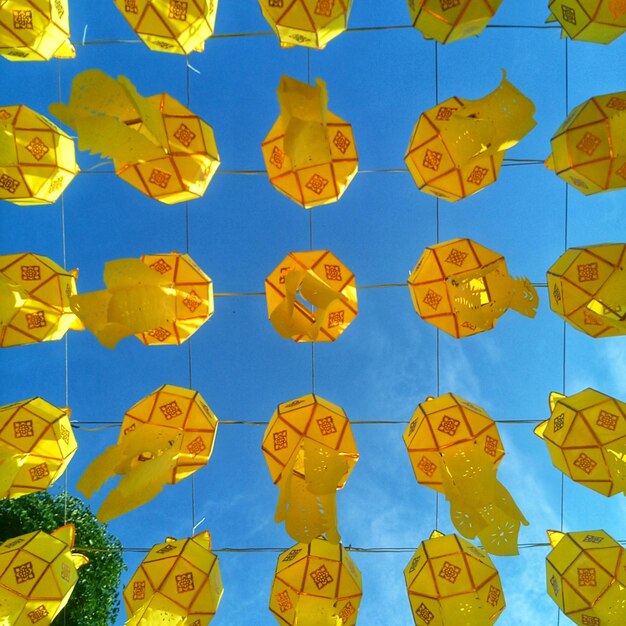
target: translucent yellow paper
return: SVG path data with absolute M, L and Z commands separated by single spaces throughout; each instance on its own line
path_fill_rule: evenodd
M 622 0 L 550 0 L 548 6 L 550 13 L 547 23 L 556 21 L 562 26 L 562 37 L 569 37 L 573 40 L 608 44 L 626 32 L 626 3 Z
M 108 521 L 142 505 L 158 495 L 165 484 L 175 484 L 206 465 L 212 453 L 217 426 L 217 418 L 198 392 L 173 385 L 164 385 L 129 409 L 125 414 L 117 443 L 109 448 L 92 462 L 77 484 L 77 489 L 89 498 L 116 474 L 123 476 L 115 488 L 111 490 L 98 511 L 97 517 L 101 521 Z

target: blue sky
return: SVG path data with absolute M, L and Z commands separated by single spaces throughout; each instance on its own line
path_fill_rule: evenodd
M 404 168 L 403 157 L 418 114 L 436 104 L 435 45 L 410 28 L 346 32 L 322 51 L 282 50 L 264 21 L 256 0 L 220 1 L 214 38 L 207 42 L 205 52 L 186 58 L 152 52 L 138 41 L 112 2 L 70 2 L 72 38 L 78 44 L 76 60 L 44 63 L 1 63 L 2 105 L 22 103 L 45 114 L 49 103 L 68 100 L 72 77 L 89 67 L 129 77 L 143 96 L 166 91 L 184 103 L 189 75 L 191 109 L 214 127 L 222 164 L 203 198 L 188 204 L 188 252 L 213 280 L 216 293 L 262 292 L 264 279 L 288 252 L 309 249 L 309 213 L 278 193 L 263 176 L 226 172 L 264 169 L 260 145 L 279 112 L 276 91 L 282 73 L 305 81 L 310 57 L 310 75 L 327 81 L 330 110 L 353 124 L 362 171 Z M 331 250 L 356 274 L 357 286 L 404 283 L 426 245 L 466 236 L 505 255 L 510 272 L 539 283 L 566 246 L 626 241 L 625 190 L 584 198 L 541 165 L 503 166 L 498 183 L 456 204 L 440 203 L 438 229 L 435 199 L 418 191 L 408 172 L 360 173 L 338 203 L 312 210 L 313 248 Z M 39 395 L 62 407 L 67 393 L 75 422 L 120 421 L 126 409 L 164 383 L 197 388 L 221 420 L 268 421 L 278 404 L 311 392 L 311 347 L 281 339 L 269 325 L 263 296 L 217 296 L 214 316 L 191 339 L 191 382 L 188 346 L 149 348 L 129 337 L 109 352 L 89 332 L 69 334 L 66 341 L 9 349 L 0 353 L 0 404 Z M 563 364 L 563 323 L 549 308 L 546 289 L 539 289 L 540 307 L 533 321 L 509 311 L 492 331 L 459 341 L 440 335 L 439 386 L 485 408 L 495 420 L 547 419 L 549 391 L 556 390 L 570 394 L 589 387 L 626 399 L 626 342 L 623 337 L 593 340 L 568 327 Z M 549 140 L 570 109 L 591 96 L 625 89 L 626 36 L 608 46 L 563 41 L 558 29 L 488 28 L 480 37 L 436 48 L 439 101 L 454 95 L 475 99 L 497 87 L 504 67 L 510 81 L 535 102 L 537 127 L 506 155 L 518 159 L 544 159 L 550 152 Z M 35 207 L 0 206 L 0 238 L 2 254 L 33 251 L 79 271 L 79 292 L 101 289 L 105 261 L 187 248 L 187 206 L 155 203 L 115 177 L 107 166 L 79 175 L 56 205 Z M 409 421 L 418 403 L 437 392 L 436 331 L 414 313 L 407 287 L 359 290 L 359 316 L 337 342 L 315 348 L 315 392 L 345 409 L 351 420 Z M 435 493 L 416 484 L 402 440 L 403 425 L 357 425 L 353 426 L 361 458 L 338 500 L 339 528 L 346 546 L 414 549 L 435 527 Z M 195 477 L 195 519 L 212 534 L 215 548 L 287 547 L 294 543 L 273 519 L 277 496 L 260 450 L 263 426 L 220 425 L 213 458 Z M 546 542 L 546 530 L 560 525 L 561 477 L 529 423 L 499 425 L 507 453 L 498 473 L 531 524 L 519 533 L 522 543 Z M 213 625 L 276 623 L 267 608 L 276 553 L 220 553 L 225 593 Z M 508 607 L 497 624 L 504 626 L 557 623 L 557 610 L 545 593 L 544 563 L 547 547 L 524 549 L 518 557 L 496 558 Z M 365 584 L 358 624 L 413 624 L 402 574 L 408 553 L 353 553 Z M 186 480 L 109 525 L 127 547 L 147 548 L 169 536 L 188 536 L 192 526 L 191 480 Z M 624 497 L 606 498 L 564 479 L 564 530 L 604 529 L 618 539 L 626 539 Z M 404 1 L 355 0 L 349 27 L 409 26 L 408 9 Z M 76 429 L 80 449 L 68 469 L 70 492 L 89 462 L 117 439 L 118 427 L 94 432 Z M 521 3 L 505 0 L 492 24 L 542 26 L 548 14 L 547 2 Z M 440 501 L 438 529 L 451 532 L 446 503 Z M 78 153 L 83 171 L 99 163 L 99 157 Z M 143 555 L 126 552 L 129 579 Z M 264 35 L 224 37 L 218 35 L 260 32 Z M 90 43 L 123 39 L 131 43 Z

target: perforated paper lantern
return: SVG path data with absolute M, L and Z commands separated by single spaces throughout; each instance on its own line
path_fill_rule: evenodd
M 536 290 L 527 278 L 514 278 L 509 275 L 504 257 L 469 239 L 456 239 L 427 247 L 409 277 L 408 283 L 414 307 L 421 318 L 456 338 L 473 335 L 493 328 L 498 318 L 510 308 L 528 317 L 535 317 L 538 301 Z
M 428 540 L 422 542 L 404 570 L 404 575 L 414 620 L 416 626 L 488 626 L 495 623 L 506 606 L 499 574 L 486 551 L 480 549 L 455 534 L 447 535 L 434 531 Z
M 623 268 L 626 244 L 599 244 L 590 246 L 570 248 L 554 263 L 547 273 L 548 288 L 551 309 L 575 328 L 593 337 L 606 337 L 626 334 L 626 273 Z
M 223 591 L 218 559 L 211 551 L 211 539 L 209 533 L 205 531 L 190 538 L 176 540 L 169 537 L 164 543 L 155 545 L 140 565 L 125 588 L 123 593 L 128 619 L 125 626 L 144 626 L 162 624 L 197 626 L 207 626 L 214 617 L 221 599 Z
M 124 476 L 102 503 L 97 515 L 99 521 L 108 521 L 144 504 L 160 493 L 164 484 L 176 484 L 207 464 L 212 452 L 218 422 L 217 418 L 197 391 L 171 385 L 164 385 L 128 409 L 124 417 L 117 443 L 111 446 L 91 463 L 77 484 L 77 489 L 89 499 L 110 478 L 116 474 Z
M 118 341 L 133 334 L 146 345 L 182 344 L 213 315 L 214 306 L 212 281 L 187 254 L 171 253 L 169 254 L 143 255 L 140 259 L 122 259 L 105 263 L 104 280 L 107 290 L 73 296 L 71 300 L 72 309 L 104 346 L 114 348 Z
M 325 83 L 318 78 L 314 87 L 283 75 L 278 91 L 281 113 L 262 144 L 263 157 L 271 184 L 282 193 L 302 206 L 308 208 L 335 202 L 340 198 L 358 171 L 358 157 L 351 125 L 328 110 L 327 105 L 328 100 Z
M 622 626 L 626 621 L 626 550 L 603 530 L 565 533 L 554 531 L 548 531 L 548 536 L 553 549 L 546 558 L 547 593 L 556 604 L 572 621 L 580 626 Z
M 496 424 L 483 409 L 449 393 L 436 398 L 429 398 L 418 406 L 404 434 L 404 441 L 418 483 L 445 494 L 450 504 L 451 520 L 460 534 L 469 539 L 478 537 L 486 550 L 493 554 L 502 555 L 517 554 L 517 541 L 520 525 L 527 522 L 508 491 L 497 479 L 497 468 L 505 453 Z
M 270 597 L 270 609 L 280 626 L 355 626 L 357 619 L 357 615 L 362 595 L 361 574 L 348 553 L 341 544 L 333 544 L 323 539 L 314 539 L 309 543 L 299 543 L 282 553 L 278 559 Z
M 626 31 L 626 1 L 619 0 L 550 0 L 548 6 L 551 13 L 547 21 L 552 22 L 557 21 L 562 27 L 562 34 L 574 40 L 607 44 L 616 39 Z
M 32 493 L 45 490 L 61 477 L 78 448 L 70 421 L 70 410 L 66 408 L 58 408 L 40 397 L 36 397 L 0 407 L 0 498 L 15 498 Z
M 359 457 L 349 420 L 343 409 L 315 395 L 308 395 L 279 405 L 272 417 L 264 434 L 262 448 L 273 482 L 278 485 L 280 492 L 275 518 L 277 522 L 286 521 L 286 530 L 294 540 L 306 543 L 324 533 L 330 542 L 339 543 L 340 536 L 337 530 L 336 507 L 336 491 L 344 486 Z
M 0 199 L 19 205 L 40 205 L 54 203 L 60 196 L 79 171 L 75 158 L 75 150 L 74 141 L 48 119 L 23 105 L 0 107 Z
M 544 164 L 561 178 L 584 194 L 589 195 L 610 190 L 626 188 L 626 91 L 593 97 L 573 109 L 552 138 L 552 152 Z

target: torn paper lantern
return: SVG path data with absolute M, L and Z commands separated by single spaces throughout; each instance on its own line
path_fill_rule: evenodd
M 336 516 L 336 490 L 342 489 L 359 457 L 349 421 L 343 409 L 315 395 L 308 395 L 279 405 L 272 417 L 265 432 L 262 448 L 273 482 L 278 485 L 280 492 L 275 518 L 277 522 L 285 521 L 288 534 L 297 541 L 307 543 L 325 533 L 328 540 L 335 544 L 340 541 Z
M 623 626 L 626 622 L 626 554 L 624 548 L 603 530 L 587 531 L 566 533 L 548 530 L 548 535 L 552 550 L 546 557 L 546 585 L 548 595 L 567 616 L 578 626 Z
M 102 504 L 97 515 L 98 521 L 108 521 L 140 506 L 158 495 L 165 484 L 176 484 L 206 465 L 212 453 L 218 420 L 199 393 L 193 390 L 171 385 L 164 385 L 126 411 L 117 443 L 111 446 L 91 463 L 77 484 L 77 489 L 89 499 L 110 478 L 116 475 L 122 475 L 122 479 L 108 495 Z
M 352 0 L 259 0 L 260 7 L 263 15 L 278 37 L 282 47 L 303 46 L 310 48 L 323 49 L 329 42 L 347 29 L 347 25 L 352 5 Z
M 209 183 L 219 166 L 219 157 L 212 128 L 196 115 L 169 95 L 164 93 L 145 98 L 139 95 L 130 81 L 122 76 L 116 80 L 97 70 L 89 70 L 77 75 L 73 81 L 69 105 L 58 103 L 50 105 L 49 110 L 78 133 L 78 147 L 112 159 L 117 175 L 146 195 L 167 204 L 172 204 L 198 198 L 204 195 Z
M 626 244 L 599 244 L 589 246 L 570 248 L 551 266 L 547 273 L 548 288 L 551 309 L 575 328 L 593 337 L 606 337 L 626 334 L 626 273 L 623 268 L 626 251 Z
M 535 316 L 538 303 L 538 293 L 527 278 L 515 278 L 509 275 L 504 257 L 467 238 L 440 243 L 426 248 L 409 277 L 408 283 L 414 307 L 421 318 L 456 338 L 472 335 L 492 329 L 500 316 L 510 309 L 531 318 Z
M 214 310 L 213 289 L 212 281 L 195 263 L 188 254 L 175 253 L 167 254 L 145 255 L 138 259 L 121 259 L 105 263 L 104 280 L 107 290 L 76 295 L 71 298 L 72 309 L 103 345 L 113 349 L 123 337 L 134 335 L 146 345 L 180 344 L 185 341 L 212 316 Z
M 128 619 L 125 626 L 171 625 L 207 626 L 214 617 L 221 599 L 223 591 L 218 559 L 211 551 L 211 539 L 209 533 L 205 531 L 191 538 L 179 539 L 168 538 L 164 543 L 154 545 L 126 586 L 123 593 Z
M 176 0 L 114 0 L 118 8 L 135 32 L 151 50 L 188 55 L 194 51 L 203 52 L 204 42 L 213 34 L 218 4 L 218 0 L 195 0 L 191 2 Z
M 446 535 L 434 530 L 428 540 L 422 542 L 405 568 L 404 575 L 415 626 L 489 626 L 497 621 L 505 607 L 505 600 L 499 574 L 488 554 L 455 534 Z
M 565 181 L 586 195 L 617 189 L 626 189 L 626 91 L 593 97 L 573 109 L 551 139 L 552 152 L 544 164 Z
M 32 493 L 45 490 L 63 475 L 77 449 L 77 444 L 70 421 L 70 410 L 66 408 L 58 408 L 40 397 L 36 397 L 0 407 L 0 498 L 15 498 Z
M 449 393 L 436 398 L 429 398 L 418 406 L 403 436 L 414 472 L 418 483 L 445 494 L 450 504 L 451 520 L 460 534 L 470 539 L 477 537 L 488 552 L 498 555 L 517 555 L 517 541 L 520 525 L 528 523 L 505 487 L 496 479 L 497 468 L 505 453 L 496 424 L 483 409 Z
M 320 342 L 335 341 L 351 323 L 358 313 L 356 283 L 354 275 L 340 260 L 327 250 L 317 251 L 291 252 L 265 280 L 265 291 L 269 318 L 276 331 L 284 338 L 290 338 L 297 342 L 315 341 Z
M 574 40 L 607 44 L 613 41 L 626 31 L 626 0 L 550 0 L 548 6 L 550 13 L 547 23 L 558 21 L 562 28 L 562 36 L 567 36 Z
M 469 100 L 453 97 L 422 113 L 414 129 L 405 158 L 405 162 L 419 189 L 424 192 L 453 202 L 474 194 L 496 181 L 506 150 L 518 143 L 536 124 L 533 118 L 535 104 L 506 79 L 505 71 L 500 84 L 493 92 L 478 100 Z
M 626 403 L 589 388 L 569 397 L 556 393 L 550 394 L 551 417 L 537 426 L 534 432 L 545 441 L 554 466 L 575 481 L 606 496 L 612 496 L 618 493 L 626 494 Z
M 0 107 L 0 200 L 5 200 L 18 205 L 40 205 L 54 203 L 62 194 L 79 170 L 75 157 L 74 141 L 48 119 L 23 105 Z
M 0 347 L 6 347 L 62 339 L 69 329 L 82 330 L 83 326 L 70 308 L 70 299 L 76 292 L 76 270 L 68 272 L 46 257 L 30 253 L 22 253 L 0 256 Z
M 503 0 L 407 0 L 413 26 L 423 34 L 426 39 L 434 39 L 440 43 L 445 44 L 480 34 L 485 28 L 494 16 Z
M 75 49 L 69 41 L 70 34 L 68 0 L 5 0 L 0 0 L 0 56 L 12 61 L 47 61 L 53 57 L 61 59 L 75 57 Z
M 333 544 L 321 538 L 315 538 L 309 543 L 299 543 L 282 553 L 278 559 L 271 592 L 269 607 L 280 626 L 352 626 L 356 624 L 358 611 L 362 595 L 361 574 L 346 550 L 341 544 Z
M 283 75 L 278 91 L 281 112 L 277 120 L 262 144 L 263 157 L 271 184 L 282 193 L 304 207 L 309 208 L 338 201 L 358 171 L 358 157 L 351 125 L 326 109 L 328 100 L 325 83 L 317 78 L 315 87 Z

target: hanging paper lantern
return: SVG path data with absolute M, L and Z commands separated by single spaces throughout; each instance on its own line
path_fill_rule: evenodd
M 550 394 L 551 417 L 537 426 L 534 432 L 545 441 L 553 463 L 558 469 L 577 482 L 606 496 L 611 496 L 617 493 L 626 493 L 626 404 L 612 397 L 589 388 L 568 397 L 558 393 Z
M 128 619 L 125 624 L 131 626 L 164 624 L 196 626 L 207 626 L 214 617 L 221 599 L 223 591 L 218 559 L 211 551 L 211 539 L 209 533 L 205 531 L 190 538 L 176 540 L 170 537 L 163 543 L 155 545 L 140 565 L 125 588 L 123 593 Z
M 77 489 L 89 499 L 110 478 L 116 474 L 124 476 L 102 503 L 97 515 L 99 521 L 106 522 L 149 501 L 161 492 L 163 485 L 178 483 L 206 465 L 212 453 L 218 420 L 199 393 L 193 390 L 171 385 L 164 385 L 129 409 L 124 416 L 117 443 L 111 446 L 91 463 L 77 484 Z
M 552 152 L 546 160 L 545 165 L 568 183 L 586 195 L 590 195 L 609 190 L 626 188 L 626 91 L 593 97 L 573 109 L 551 140 Z
M 504 257 L 466 238 L 440 243 L 426 248 L 409 277 L 408 283 L 414 307 L 421 318 L 456 338 L 473 335 L 493 328 L 498 318 L 510 308 L 528 317 L 535 317 L 538 301 L 536 290 L 527 278 L 515 278 L 509 275 Z
M 335 202 L 340 198 L 358 171 L 358 157 L 351 125 L 326 109 L 328 98 L 325 83 L 317 78 L 315 87 L 283 75 L 277 92 L 282 112 L 262 144 L 263 156 L 270 181 L 276 189 L 302 206 L 308 208 Z
M 499 574 L 486 551 L 478 548 L 455 534 L 447 535 L 434 531 L 428 540 L 422 542 L 404 570 L 404 575 L 414 620 L 416 626 L 487 626 L 495 623 L 506 606 Z
M 626 251 L 626 244 L 599 244 L 590 246 L 570 248 L 554 263 L 547 273 L 548 288 L 551 309 L 575 328 L 593 337 L 626 335 L 626 274 L 623 269 L 623 262 Z
M 310 48 L 323 49 L 329 42 L 347 29 L 347 25 L 352 5 L 352 0 L 259 0 L 260 7 L 263 15 L 279 38 L 281 47 L 290 47 L 297 45 Z
M 429 398 L 417 408 L 404 434 L 404 442 L 418 483 L 445 494 L 450 504 L 451 519 L 459 533 L 470 539 L 478 537 L 486 550 L 493 554 L 502 555 L 517 554 L 517 541 L 520 525 L 528 523 L 504 486 L 496 479 L 497 468 L 505 453 L 496 424 L 483 409 L 449 393 L 436 398 Z
M 548 6 L 551 13 L 547 21 L 548 23 L 557 21 L 562 27 L 562 36 L 567 36 L 574 40 L 607 44 L 611 42 L 626 32 L 626 2 L 622 0 L 550 0 Z
M 423 34 L 426 39 L 434 39 L 443 44 L 459 40 L 480 34 L 491 20 L 502 3 L 502 0 L 407 0 L 413 26 Z
M 77 132 L 79 147 L 112 159 L 117 175 L 146 195 L 167 204 L 173 204 L 202 197 L 219 165 L 219 157 L 212 128 L 187 108 L 166 93 L 145 98 L 139 95 L 130 81 L 122 76 L 116 80 L 97 70 L 88 70 L 76 76 L 73 81 L 69 105 L 58 103 L 50 105 L 50 111 Z
M 474 194 L 496 181 L 506 150 L 518 143 L 536 124 L 533 118 L 535 105 L 506 79 L 505 71 L 499 86 L 487 96 L 474 101 L 453 97 L 422 113 L 414 129 L 405 158 L 405 162 L 419 189 L 424 192 L 453 202 Z
M 182 344 L 212 316 L 214 310 L 212 281 L 195 263 L 188 254 L 174 253 L 168 254 L 145 255 L 138 259 L 122 259 L 105 263 L 104 280 L 107 290 L 76 295 L 71 298 L 72 309 L 103 345 L 113 349 L 118 341 L 133 334 L 146 345 Z
M 548 535 L 552 550 L 546 558 L 547 593 L 562 611 L 578 626 L 622 626 L 626 621 L 626 571 L 624 567 L 626 552 L 612 537 L 602 530 L 565 533 L 549 530 Z
M 299 543 L 282 553 L 278 559 L 270 599 L 270 609 L 281 626 L 355 626 L 357 619 L 357 615 L 362 595 L 361 574 L 346 550 L 341 544 L 333 544 L 321 538 L 315 538 L 309 543 Z
M 315 395 L 308 395 L 279 405 L 272 417 L 265 432 L 262 448 L 273 482 L 278 485 L 280 492 L 275 519 L 279 523 L 285 520 L 287 533 L 297 541 L 307 543 L 325 533 L 328 540 L 335 544 L 340 541 L 336 516 L 336 491 L 344 486 L 359 457 L 349 421 L 343 409 Z

